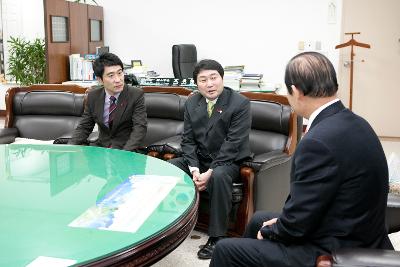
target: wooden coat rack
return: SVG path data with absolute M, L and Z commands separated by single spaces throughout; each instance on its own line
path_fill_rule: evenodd
M 360 32 L 352 32 L 348 33 L 344 33 L 347 35 L 351 35 L 351 39 L 348 42 L 335 46 L 335 49 L 339 49 L 344 47 L 351 46 L 351 52 L 350 71 L 350 92 L 349 109 L 352 110 L 352 106 L 353 88 L 353 76 L 354 60 L 354 56 L 355 56 L 353 48 L 355 46 L 366 48 L 370 48 L 370 46 L 369 44 L 361 43 L 355 40 L 353 37 L 356 34 L 360 34 Z

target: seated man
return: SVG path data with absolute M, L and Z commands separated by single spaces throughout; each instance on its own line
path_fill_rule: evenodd
M 103 85 L 101 87 L 90 90 L 82 119 L 68 144 L 84 144 L 92 131 L 97 122 L 99 130 L 99 137 L 97 141 L 94 145 L 126 150 L 133 151 L 139 148 L 147 130 L 147 119 L 143 91 L 138 88 L 129 86 L 124 83 L 123 63 L 117 56 L 111 53 L 104 53 L 97 58 L 93 64 L 93 69 L 98 81 Z
M 193 180 L 199 191 L 207 190 L 210 196 L 210 217 L 208 233 L 210 237 L 204 247 L 199 250 L 198 257 L 202 259 L 210 259 L 217 241 L 226 235 L 228 224 L 228 218 L 232 205 L 232 183 L 238 180 L 240 163 L 250 156 L 249 135 L 251 124 L 250 103 L 248 99 L 223 85 L 224 70 L 220 64 L 213 60 L 202 60 L 195 66 L 193 77 L 198 87 L 199 93 L 189 98 L 185 104 L 184 117 L 184 130 L 182 142 L 183 157 L 170 160 L 170 162 L 193 176 Z
M 330 61 L 324 55 L 314 52 L 307 52 L 298 55 L 291 59 L 286 68 L 285 81 L 288 91 L 288 99 L 295 112 L 309 120 L 307 132 L 298 145 L 294 155 L 291 173 L 290 193 L 280 215 L 266 212 L 257 212 L 248 225 L 243 238 L 223 240 L 217 244 L 210 266 L 244 266 L 248 267 L 273 266 L 315 266 L 317 257 L 322 254 L 327 254 L 339 248 L 353 247 L 393 249 L 385 228 L 385 214 L 388 190 L 388 169 L 384 152 L 378 138 L 372 128 L 365 120 L 348 110 L 336 96 L 338 86 L 335 71 Z

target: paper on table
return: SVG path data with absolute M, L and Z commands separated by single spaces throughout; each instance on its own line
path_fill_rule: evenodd
M 135 233 L 140 227 L 175 186 L 179 178 L 170 176 L 144 175 L 133 175 L 127 179 L 121 184 L 109 193 L 93 207 L 91 207 L 68 225 L 71 227 L 96 228 L 94 229 L 118 231 Z
M 70 266 L 76 263 L 76 260 L 65 259 L 52 257 L 40 256 L 26 266 L 27 267 L 65 267 Z

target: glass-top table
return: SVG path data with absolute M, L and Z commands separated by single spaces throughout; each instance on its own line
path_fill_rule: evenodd
M 59 145 L 12 145 L 0 145 L 0 266 L 69 266 L 106 266 L 123 263 L 128 263 L 136 266 L 147 265 L 160 259 L 177 247 L 188 235 L 193 228 L 197 218 L 198 195 L 190 177 L 178 168 L 164 161 L 140 154 L 119 150 L 94 147 Z

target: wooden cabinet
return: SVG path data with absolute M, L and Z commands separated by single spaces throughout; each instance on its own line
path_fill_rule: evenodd
M 60 83 L 69 80 L 69 54 L 84 54 L 96 52 L 96 47 L 104 45 L 103 12 L 103 7 L 72 2 L 68 2 L 64 0 L 44 0 L 45 29 L 46 51 L 46 60 L 47 64 L 46 71 L 47 83 Z M 91 20 L 95 20 L 100 27 L 99 32 L 95 41 L 91 41 Z

